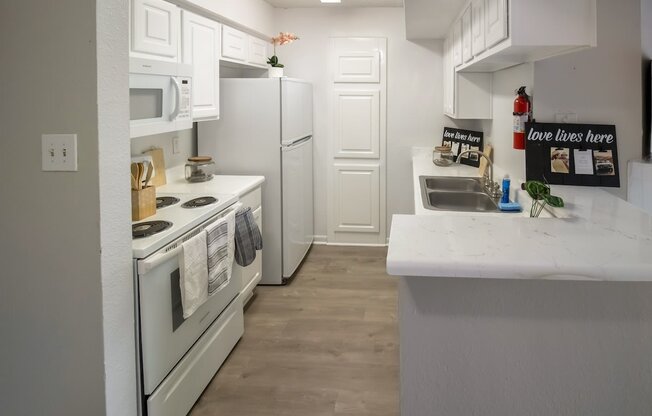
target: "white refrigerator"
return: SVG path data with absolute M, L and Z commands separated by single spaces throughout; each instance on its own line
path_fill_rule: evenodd
M 313 155 L 312 114 L 313 110 L 312 85 L 305 81 L 286 78 L 236 78 L 220 80 L 220 121 L 198 123 L 198 154 L 212 156 L 215 160 L 217 173 L 227 175 L 265 175 L 262 193 L 262 212 L 264 256 L 261 284 L 284 285 L 294 274 L 313 242 Z

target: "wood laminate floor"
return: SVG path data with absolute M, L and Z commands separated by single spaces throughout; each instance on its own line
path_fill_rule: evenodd
M 245 313 L 245 334 L 190 413 L 194 416 L 268 416 L 272 415 L 295 416 L 398 416 L 398 359 L 397 296 L 396 281 L 385 274 L 386 248 L 370 248 L 314 246 L 292 283 L 284 287 L 257 287 L 258 296 Z

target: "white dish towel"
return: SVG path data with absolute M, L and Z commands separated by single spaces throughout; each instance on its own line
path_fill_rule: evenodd
M 180 258 L 180 286 L 184 320 L 188 318 L 208 299 L 208 271 L 206 233 L 201 231 L 197 236 L 195 236 L 183 243 Z
M 235 251 L 235 218 L 237 209 L 243 204 L 237 204 L 228 214 L 206 227 L 208 266 L 208 296 L 211 296 L 217 292 L 222 285 L 230 280 Z

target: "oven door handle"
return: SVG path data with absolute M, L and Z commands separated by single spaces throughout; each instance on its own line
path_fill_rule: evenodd
M 163 263 L 177 256 L 181 253 L 183 247 L 180 245 L 175 248 L 167 252 L 163 253 L 156 254 L 146 259 L 138 261 L 138 274 L 143 275 L 149 272 Z

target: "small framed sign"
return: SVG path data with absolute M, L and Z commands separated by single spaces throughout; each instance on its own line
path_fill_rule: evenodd
M 455 159 L 465 150 L 476 150 L 483 151 L 483 132 L 473 131 L 446 127 L 445 126 L 443 134 L 442 145 L 450 147 Z M 479 167 L 480 163 L 478 153 L 464 154 L 460 162 L 467 165 L 475 167 Z
M 537 123 L 526 123 L 526 180 L 537 180 L 553 184 L 585 186 L 620 187 L 616 130 L 614 125 L 579 124 Z

